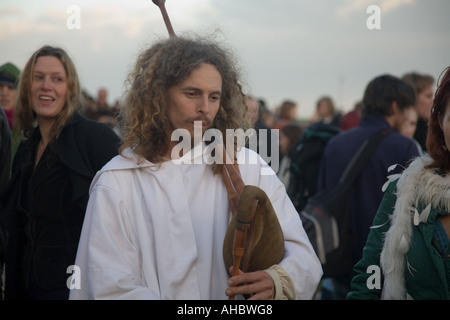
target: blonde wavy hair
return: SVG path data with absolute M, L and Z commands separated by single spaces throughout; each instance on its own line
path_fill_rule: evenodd
M 52 127 L 50 140 L 53 144 L 64 126 L 74 113 L 82 108 L 82 102 L 81 89 L 77 72 L 74 63 L 68 54 L 61 48 L 45 45 L 34 52 L 27 62 L 21 74 L 18 89 L 18 96 L 15 108 L 14 126 L 20 130 L 23 134 L 24 138 L 29 138 L 34 130 L 36 123 L 37 114 L 32 110 L 31 93 L 31 87 L 34 80 L 34 70 L 38 58 L 48 56 L 57 57 L 65 69 L 67 81 L 67 92 L 64 107 L 56 119 Z
M 136 154 L 153 163 L 160 163 L 164 161 L 163 156 L 168 150 L 170 141 L 165 129 L 170 127 L 167 111 L 167 99 L 168 89 L 184 80 L 203 63 L 214 65 L 222 76 L 222 92 L 219 110 L 210 127 L 220 130 L 225 141 L 227 129 L 241 129 L 245 130 L 251 127 L 247 115 L 247 109 L 239 78 L 239 73 L 232 53 L 222 48 L 216 42 L 198 37 L 178 36 L 158 41 L 138 56 L 136 63 L 126 82 L 128 87 L 125 95 L 124 106 L 121 110 L 123 144 L 118 152 L 124 156 L 123 151 L 128 148 L 132 148 Z

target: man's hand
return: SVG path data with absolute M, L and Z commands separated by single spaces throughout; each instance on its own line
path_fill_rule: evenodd
M 252 295 L 248 300 L 272 300 L 275 294 L 274 289 L 274 284 L 269 274 L 264 271 L 258 271 L 247 273 L 245 273 L 241 270 L 239 270 L 239 274 L 237 276 L 231 277 L 228 281 L 229 288 L 225 291 L 227 296 L 232 296 L 242 294 Z M 230 274 L 232 274 L 233 267 L 230 267 Z

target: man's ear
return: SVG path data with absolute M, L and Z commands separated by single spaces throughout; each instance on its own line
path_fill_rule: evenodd
M 398 106 L 396 102 L 397 101 L 393 101 L 390 107 L 390 115 L 396 115 L 399 111 Z

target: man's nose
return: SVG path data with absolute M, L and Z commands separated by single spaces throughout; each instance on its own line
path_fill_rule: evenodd
M 198 111 L 204 114 L 206 114 L 209 112 L 210 108 L 210 102 L 208 96 L 201 96 L 203 97 L 199 98 L 198 105 Z

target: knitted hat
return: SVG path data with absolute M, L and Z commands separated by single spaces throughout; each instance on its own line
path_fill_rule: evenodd
M 19 80 L 20 74 L 20 70 L 13 64 L 8 62 L 0 66 L 0 84 L 7 85 L 13 88 L 16 88 Z

